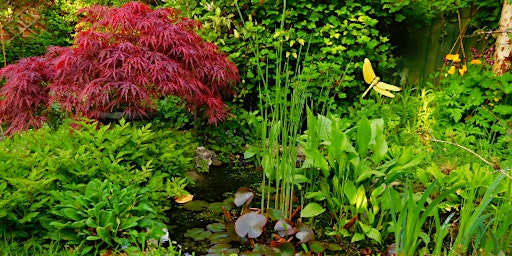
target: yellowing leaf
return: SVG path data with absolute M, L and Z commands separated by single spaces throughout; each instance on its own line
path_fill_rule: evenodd
M 297 42 L 299 42 L 299 44 L 304 45 L 305 44 L 305 40 L 301 38 L 299 38 L 298 37 Z
M 185 194 L 175 199 L 175 202 L 183 204 L 184 203 L 186 203 L 192 200 L 194 196 L 190 194 Z

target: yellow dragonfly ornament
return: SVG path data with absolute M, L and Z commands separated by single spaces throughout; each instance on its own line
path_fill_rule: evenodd
M 375 73 L 369 60 L 369 59 L 365 58 L 364 60 L 363 69 L 363 76 L 366 83 L 370 84 L 370 85 L 367 90 L 363 93 L 362 97 L 364 98 L 369 91 L 373 88 L 374 90 L 380 94 L 388 97 L 392 98 L 396 97 L 389 91 L 400 91 L 401 89 L 399 87 L 385 83 L 380 81 L 380 79 Z

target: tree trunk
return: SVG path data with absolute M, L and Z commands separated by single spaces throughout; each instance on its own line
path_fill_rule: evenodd
M 512 5 L 511 0 L 505 0 L 503 4 L 500 21 L 499 22 L 498 35 L 496 40 L 494 57 L 495 61 L 493 68 L 493 72 L 497 74 L 497 75 L 501 75 L 511 70 L 511 64 L 512 40 L 510 36 L 509 32 L 512 32 Z

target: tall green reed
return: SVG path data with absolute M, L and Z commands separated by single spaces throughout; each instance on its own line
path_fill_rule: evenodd
M 258 74 L 260 78 L 259 93 L 259 106 L 260 116 L 255 123 L 259 143 L 257 155 L 264 172 L 262 184 L 262 194 L 261 209 L 272 208 L 282 211 L 286 217 L 290 217 L 293 211 L 292 207 L 294 191 L 294 182 L 297 154 L 297 140 L 303 120 L 303 111 L 308 97 L 307 84 L 303 79 L 301 64 L 302 51 L 304 45 L 300 44 L 294 67 L 290 64 L 290 55 L 285 53 L 283 45 L 285 42 L 286 32 L 284 28 L 286 1 L 284 1 L 280 28 L 276 30 L 274 37 L 278 42 L 276 49 L 276 61 L 273 66 L 267 62 L 264 68 L 258 65 Z M 270 71 L 269 66 L 275 67 Z M 275 199 L 272 192 L 276 192 Z

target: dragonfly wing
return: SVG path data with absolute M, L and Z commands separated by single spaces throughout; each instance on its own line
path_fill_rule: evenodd
M 363 92 L 362 98 L 364 98 L 368 92 L 372 89 L 373 85 L 373 84 L 369 86 L 364 93 Z
M 384 90 L 399 91 L 401 90 L 401 88 L 393 85 L 382 82 L 378 82 L 380 83 L 377 83 L 376 87 L 377 87 Z
M 364 60 L 363 69 L 363 77 L 366 83 L 371 84 L 376 77 L 375 73 L 369 60 L 370 59 L 365 58 Z
M 377 86 L 374 86 L 373 89 L 380 94 L 387 97 L 393 98 L 396 97 L 392 93 Z

